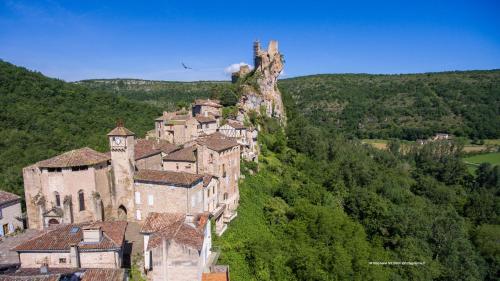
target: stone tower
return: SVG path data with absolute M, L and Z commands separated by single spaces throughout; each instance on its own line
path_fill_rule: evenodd
M 259 41 L 255 41 L 253 45 L 254 63 L 254 72 L 248 73 L 244 68 L 232 75 L 235 77 L 242 77 L 248 74 L 255 76 L 256 85 L 242 85 L 242 89 L 243 93 L 238 105 L 240 111 L 238 118 L 241 122 L 247 113 L 251 110 L 259 112 L 264 106 L 266 115 L 277 118 L 283 122 L 287 122 L 282 101 L 281 94 L 277 86 L 278 78 L 283 71 L 284 63 L 283 57 L 278 48 L 278 41 L 273 40 L 269 42 L 267 50 L 263 50 Z M 253 79 L 247 79 L 250 81 Z
M 115 218 L 126 220 L 134 220 L 134 198 L 133 179 L 135 171 L 135 153 L 134 149 L 135 143 L 135 134 L 123 126 L 123 124 L 119 123 L 116 128 L 111 131 L 108 135 L 110 145 L 112 172 L 112 194 Z

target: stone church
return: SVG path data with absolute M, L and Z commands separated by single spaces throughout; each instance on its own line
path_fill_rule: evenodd
M 155 120 L 155 127 L 160 136 L 146 139 L 137 139 L 135 134 L 120 124 L 107 134 L 110 151 L 105 154 L 86 147 L 66 152 L 57 156 L 38 162 L 23 169 L 25 192 L 29 228 L 42 229 L 55 224 L 79 223 L 89 221 L 124 220 L 142 223 L 151 212 L 171 212 L 192 215 L 206 212 L 215 217 L 217 233 L 221 234 L 226 228 L 226 224 L 235 217 L 239 199 L 238 181 L 240 176 L 240 144 L 236 138 L 229 137 L 217 132 L 219 121 L 220 106 L 216 100 L 197 100 L 193 106 L 193 111 L 179 117 L 184 121 L 178 130 L 163 129 L 178 116 L 174 113 L 164 113 L 163 118 Z M 162 137 L 162 133 L 171 133 L 171 138 Z M 194 122 L 192 131 L 186 124 Z

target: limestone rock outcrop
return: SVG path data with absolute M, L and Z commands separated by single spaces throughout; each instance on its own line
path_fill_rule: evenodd
M 233 74 L 233 82 L 243 81 L 240 86 L 242 93 L 241 97 L 237 105 L 239 109 L 238 118 L 241 122 L 250 111 L 255 111 L 259 113 L 264 110 L 267 116 L 280 119 L 282 123 L 286 122 L 286 117 L 282 100 L 281 94 L 277 86 L 278 77 L 282 73 L 284 65 L 284 60 L 282 55 L 278 49 L 278 42 L 273 40 L 269 44 L 267 50 L 262 49 L 259 41 L 254 42 L 254 68 L 251 72 L 248 66 L 242 66 L 239 71 Z

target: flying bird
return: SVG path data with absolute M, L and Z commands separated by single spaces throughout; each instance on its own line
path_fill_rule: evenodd
M 182 62 L 181 63 L 184 69 L 191 69 L 193 68 L 189 67 Z

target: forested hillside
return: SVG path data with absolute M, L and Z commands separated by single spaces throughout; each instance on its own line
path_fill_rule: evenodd
M 215 238 L 214 244 L 222 250 L 220 263 L 230 264 L 232 280 L 496 280 L 500 269 L 500 217 L 500 166 L 481 165 L 473 177 L 460 159 L 460 144 L 437 142 L 413 148 L 408 153 L 400 154 L 397 142 L 391 142 L 387 151 L 376 150 L 357 141 L 351 136 L 397 136 L 412 138 L 427 127 L 442 131 L 449 125 L 469 136 L 498 137 L 498 94 L 498 71 L 398 76 L 344 75 L 306 77 L 280 81 L 288 117 L 288 125 L 283 129 L 274 119 L 256 118 L 262 129 L 259 138 L 262 149 L 259 165 L 244 162 L 241 168 L 246 177 L 240 184 L 241 202 L 237 217 L 221 238 Z M 123 118 L 127 127 L 139 135 L 152 128 L 152 121 L 166 107 L 182 106 L 195 97 L 217 96 L 227 98 L 227 106 L 233 98 L 230 83 L 170 83 L 162 89 L 138 88 L 127 84 L 118 86 L 72 83 L 52 79 L 0 61 L 0 188 L 22 194 L 21 167 L 73 148 L 88 146 L 103 151 L 107 150 L 106 133 L 115 126 L 116 119 Z M 418 262 L 412 265 L 376 265 L 369 262 Z M 365 122 L 374 111 L 379 122 Z M 406 132 L 400 136 L 393 132 Z
M 39 73 L 32 72 L 0 60 L 0 189 L 14 192 L 20 195 L 24 195 L 22 179 L 22 167 L 71 149 L 87 146 L 102 151 L 108 151 L 108 143 L 106 135 L 116 124 L 117 119 L 123 119 L 127 127 L 137 134 L 142 135 L 153 127 L 153 119 L 161 113 L 161 108 L 129 100 L 104 91 L 88 89 L 84 87 L 45 77 Z
M 259 120 L 262 129 L 260 137 L 262 148 L 258 174 L 254 173 L 257 168 L 252 164 L 242 165 L 246 177 L 241 186 L 241 205 L 238 211 L 239 216 L 223 236 L 214 243 L 222 249 L 221 262 L 230 264 L 232 280 L 479 280 L 497 280 L 500 268 L 500 247 L 497 240 L 500 235 L 500 167 L 486 164 L 480 167 L 476 176 L 471 176 L 460 158 L 461 148 L 457 143 L 437 142 L 415 147 L 404 155 L 399 152 L 397 142 L 390 144 L 390 151 L 381 151 L 316 126 L 302 116 L 302 107 L 288 103 L 287 108 L 289 122 L 285 131 L 273 120 Z M 377 265 L 370 262 L 408 262 L 413 264 Z
M 77 82 L 92 89 L 108 91 L 129 99 L 139 101 L 156 106 L 160 106 L 166 110 L 173 110 L 179 107 L 187 107 L 195 98 L 206 98 L 219 95 L 222 92 L 226 92 L 232 88 L 230 82 L 214 81 L 186 82 L 152 81 L 152 80 L 126 79 L 96 79 L 94 80 L 85 80 Z
M 412 140 L 419 138 L 426 138 L 438 132 L 445 132 L 473 139 L 500 138 L 500 70 L 487 71 L 444 72 L 438 73 L 393 75 L 345 74 L 307 76 L 281 80 L 280 87 L 285 96 L 292 99 L 304 115 L 314 124 L 331 131 L 341 132 L 348 136 L 354 136 L 360 138 L 396 138 Z

